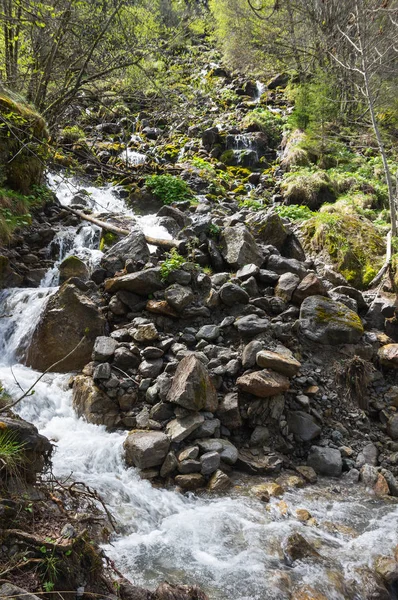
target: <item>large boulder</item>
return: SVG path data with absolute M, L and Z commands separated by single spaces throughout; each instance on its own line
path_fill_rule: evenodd
M 260 240 L 265 243 L 273 246 L 280 250 L 282 247 L 288 235 L 288 232 L 281 219 L 277 213 L 273 212 L 264 213 L 262 212 L 254 212 L 249 214 L 246 220 L 246 223 L 251 233 Z
M 125 459 L 128 466 L 134 466 L 143 469 L 154 467 L 162 465 L 168 453 L 170 445 L 170 439 L 163 433 L 159 431 L 133 430 L 127 437 L 124 443 Z
M 317 474 L 332 477 L 339 477 L 342 472 L 342 460 L 340 450 L 333 448 L 316 446 L 312 446 L 307 461 L 308 466 L 312 467 Z
M 106 280 L 105 285 L 105 292 L 114 293 L 120 290 L 123 290 L 135 293 L 139 295 L 146 296 L 164 288 L 159 267 L 152 268 L 149 268 L 142 271 L 131 273 Z
M 238 269 L 250 263 L 261 266 L 264 261 L 264 258 L 252 235 L 243 224 L 238 224 L 232 227 L 226 227 L 223 231 L 221 237 L 221 250 L 223 258 L 230 267 Z
M 84 281 L 86 281 L 89 277 L 89 270 L 86 264 L 78 257 L 73 255 L 68 257 L 63 260 L 59 268 L 59 281 L 61 285 L 63 283 L 72 277 L 76 277 Z
M 319 436 L 321 432 L 321 428 L 315 421 L 314 417 L 307 413 L 302 411 L 293 411 L 288 413 L 288 423 L 289 431 L 294 434 L 296 440 L 303 442 L 307 442 L 312 440 Z
M 73 284 L 67 282 L 51 297 L 44 309 L 39 322 L 33 332 L 29 346 L 24 361 L 28 366 L 39 371 L 45 371 L 56 362 L 61 361 L 51 369 L 58 372 L 66 372 L 79 370 L 91 360 L 92 349 L 96 337 L 103 334 L 105 326 L 105 319 L 100 313 L 98 307 L 95 302 Z
M 83 417 L 87 422 L 99 425 L 104 425 L 112 429 L 120 420 L 119 413 L 119 408 L 117 402 L 111 398 L 96 386 L 92 378 L 88 376 L 80 375 L 75 377 L 73 387 L 73 406 L 78 416 Z
M 303 301 L 300 311 L 300 328 L 303 335 L 312 341 L 321 343 L 334 345 L 341 344 L 354 344 L 358 342 L 364 332 L 364 329 L 360 317 L 353 311 L 343 304 L 322 296 L 310 296 Z
M 290 385 L 289 380 L 287 377 L 269 369 L 263 369 L 265 370 L 244 373 L 236 382 L 239 389 L 244 392 L 249 393 L 260 398 L 266 398 L 280 394 L 288 390 Z
M 21 419 L 6 417 L 0 417 L 0 430 L 4 436 L 8 437 L 21 447 L 21 474 L 28 482 L 33 483 L 36 478 L 36 474 L 42 471 L 52 452 L 52 446 L 48 439 L 39 433 L 36 427 L 32 424 Z M 18 468 L 18 465 L 8 473 L 7 462 L 7 456 L 2 464 L 3 474 L 6 473 L 12 476 Z
M 167 396 L 167 401 L 193 411 L 206 410 L 211 412 L 215 412 L 218 406 L 217 393 L 210 379 L 208 371 L 198 357 L 193 354 L 182 359 L 179 364 L 175 373 L 172 384 Z
M 149 259 L 150 255 L 148 246 L 146 242 L 144 234 L 140 227 L 136 226 L 130 227 L 131 231 L 129 235 L 122 239 L 108 250 L 104 255 L 101 261 L 101 266 L 109 272 L 113 274 L 123 269 L 127 259 L 131 259 L 133 265 L 136 265 L 138 268 L 143 266 Z

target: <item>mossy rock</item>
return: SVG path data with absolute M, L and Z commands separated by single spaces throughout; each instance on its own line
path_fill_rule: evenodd
M 297 173 L 293 173 L 285 178 L 281 184 L 281 191 L 287 204 L 295 204 L 308 206 L 312 210 L 317 210 L 325 203 L 330 202 L 334 202 L 337 196 L 333 183 L 327 173 L 323 171 L 306 172 L 298 171 Z
M 21 97 L 0 86 L 0 113 L 3 119 L 3 126 L 0 130 L 0 169 L 5 179 L 5 183 L 12 189 L 25 194 L 29 194 L 33 186 L 42 184 L 45 162 L 48 156 L 48 149 L 47 145 L 48 133 L 45 121 L 32 106 L 28 105 Z
M 326 262 L 328 262 L 347 279 L 350 284 L 361 289 L 366 288 L 383 264 L 385 252 L 385 240 L 370 220 L 353 213 L 346 212 L 342 213 L 338 212 L 331 213 L 323 212 L 304 222 L 300 229 L 300 237 L 305 250 L 313 254 L 323 254 Z
M 312 341 L 324 344 L 332 345 L 347 344 L 354 344 L 358 342 L 364 332 L 363 324 L 359 316 L 342 303 L 330 299 L 323 296 L 310 296 L 303 301 L 300 311 L 300 331 L 304 336 Z
M 228 165 L 232 166 L 236 164 L 236 159 L 235 154 L 233 150 L 227 150 L 225 151 L 224 151 L 220 158 L 220 161 L 226 165 Z
M 76 277 L 85 281 L 89 278 L 89 270 L 86 264 L 78 257 L 73 255 L 68 257 L 63 260 L 59 268 L 59 280 L 61 284 L 73 277 Z

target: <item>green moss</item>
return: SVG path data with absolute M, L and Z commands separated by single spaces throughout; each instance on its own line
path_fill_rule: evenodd
M 232 165 L 235 159 L 234 151 L 232 150 L 228 150 L 224 151 L 220 158 L 220 161 L 225 164 L 228 165 Z
M 367 219 L 358 215 L 335 212 L 319 212 L 301 226 L 302 241 L 306 250 L 313 253 L 323 253 L 339 272 L 344 275 L 349 282 L 360 288 L 365 288 L 384 262 L 385 242 L 383 237 L 372 223 Z
M 281 184 L 281 191 L 286 201 L 290 204 L 296 204 L 308 206 L 312 211 L 318 208 L 325 202 L 330 202 L 336 199 L 337 194 L 336 189 L 336 184 L 331 179 L 327 172 L 319 170 L 312 171 L 307 169 L 302 169 L 285 177 Z
M 107 231 L 109 232 L 103 232 L 102 236 L 101 237 L 99 250 L 104 251 L 108 248 L 112 246 L 117 242 L 119 238 L 118 238 L 117 234 Z
M 347 309 L 329 311 L 320 306 L 316 308 L 316 319 L 320 324 L 329 323 L 333 323 L 345 325 L 358 330 L 358 331 L 363 332 L 363 327 L 362 322 L 360 318 L 354 311 L 350 311 Z M 329 300 L 325 299 L 325 303 Z
M 68 126 L 63 129 L 60 134 L 63 143 L 72 144 L 80 140 L 85 138 L 84 132 L 81 128 L 76 125 Z

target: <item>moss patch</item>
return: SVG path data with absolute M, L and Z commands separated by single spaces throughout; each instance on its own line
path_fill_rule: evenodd
M 383 237 L 369 220 L 355 214 L 322 212 L 315 215 L 301 226 L 301 236 L 304 247 L 307 251 L 314 253 L 323 253 L 328 261 L 346 278 L 349 283 L 360 288 L 366 288 L 376 274 L 383 263 L 385 251 L 385 242 Z

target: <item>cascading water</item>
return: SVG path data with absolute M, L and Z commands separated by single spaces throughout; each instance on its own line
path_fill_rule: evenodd
M 249 494 L 244 480 L 238 481 L 230 494 L 220 497 L 181 495 L 173 491 L 153 488 L 149 482 L 141 480 L 135 469 L 126 469 L 123 460 L 122 447 L 126 432 L 107 432 L 104 427 L 92 425 L 76 417 L 72 408 L 71 391 L 68 386 L 69 375 L 47 374 L 36 386 L 35 395 L 24 399 L 18 407 L 19 415 L 36 424 L 42 433 L 57 445 L 52 467 L 57 477 L 71 476 L 97 489 L 109 506 L 119 524 L 119 532 L 105 550 L 118 566 L 135 584 L 153 587 L 163 580 L 177 583 L 197 583 L 215 600 L 282 600 L 290 596 L 286 586 L 311 585 L 331 600 L 363 600 L 364 596 L 359 582 L 348 592 L 344 582 L 349 579 L 355 580 L 357 567 L 371 564 L 375 555 L 389 553 L 397 543 L 398 507 L 393 502 L 389 504 L 369 495 L 360 487 L 345 487 L 340 482 L 287 492 L 282 501 L 274 498 L 267 506 Z M 10 290 L 2 292 L 0 328 L 0 379 L 8 390 L 16 395 L 33 384 L 39 374 L 17 363 L 18 350 L 29 335 L 38 319 L 47 299 L 56 288 L 42 288 L 37 290 Z M 283 561 L 282 542 L 287 535 L 297 531 L 314 544 L 323 558 L 318 561 L 296 562 L 292 568 Z M 121 206 L 122 202 L 109 188 L 90 188 L 92 200 L 104 210 Z M 294 515 L 297 508 L 307 509 L 318 523 L 312 527 L 299 522 Z M 67 203 L 74 193 L 64 180 L 58 191 L 61 201 Z M 81 247 L 82 241 L 77 230 L 73 253 Z

